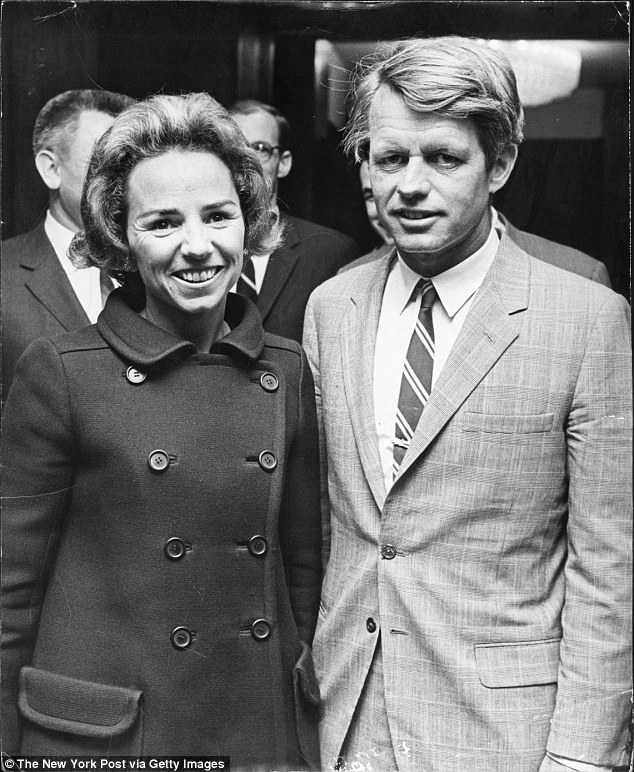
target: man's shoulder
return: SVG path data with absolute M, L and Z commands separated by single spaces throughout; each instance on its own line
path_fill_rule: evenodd
M 30 264 L 50 255 L 54 255 L 53 247 L 47 237 L 42 224 L 40 224 L 31 230 L 3 241 L 1 246 L 2 256 L 2 271 L 16 269 L 24 259 Z
M 329 227 L 282 212 L 280 221 L 284 222 L 288 244 L 295 242 L 317 239 L 321 242 L 334 243 L 355 249 L 358 255 L 359 250 L 357 244 L 352 238 L 341 232 Z
M 609 277 L 604 263 L 577 249 L 519 229 L 511 226 L 509 233 L 510 238 L 527 253 L 536 258 L 559 268 L 609 286 Z
M 322 284 L 314 291 L 312 297 L 316 303 L 339 303 L 342 298 L 348 303 L 352 295 L 361 298 L 374 287 L 377 281 L 385 281 L 386 275 L 386 264 L 390 259 L 389 253 L 376 259 L 360 263 L 349 270 L 343 270 Z
M 374 261 L 390 253 L 392 249 L 392 246 L 385 244 L 380 244 L 369 253 L 365 254 L 342 267 L 338 273 L 342 273 Z

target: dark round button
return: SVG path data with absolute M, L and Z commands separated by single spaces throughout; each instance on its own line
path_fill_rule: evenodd
M 271 634 L 271 628 L 269 623 L 264 619 L 258 619 L 253 622 L 251 629 L 251 633 L 253 638 L 257 640 L 266 640 Z
M 396 556 L 397 552 L 395 547 L 390 544 L 385 544 L 381 549 L 381 556 L 385 559 L 391 560 Z
M 147 378 L 146 374 L 140 371 L 136 368 L 132 366 L 127 368 L 126 375 L 127 380 L 132 384 L 136 385 L 141 383 Z
M 189 647 L 193 640 L 193 635 L 187 628 L 180 626 L 172 631 L 170 638 L 172 645 L 177 649 L 184 649 Z
M 368 617 L 366 621 L 366 627 L 368 632 L 370 633 L 374 633 L 377 629 L 377 625 L 375 621 L 372 617 Z
M 248 550 L 251 555 L 255 557 L 263 557 L 266 553 L 268 549 L 267 541 L 265 537 L 258 535 L 254 535 L 249 541 L 248 546 Z
M 279 380 L 274 374 L 270 373 L 264 373 L 260 378 L 260 383 L 263 389 L 268 392 L 273 392 L 277 390 L 279 386 Z
M 184 542 L 179 537 L 172 537 L 164 544 L 164 552 L 167 558 L 171 560 L 179 560 L 185 555 L 186 547 Z
M 148 457 L 148 463 L 151 469 L 158 472 L 163 472 L 169 467 L 169 456 L 165 451 L 158 449 L 151 452 Z
M 258 461 L 262 469 L 266 471 L 272 471 L 276 468 L 277 464 L 277 460 L 275 454 L 271 451 L 266 450 L 260 453 Z

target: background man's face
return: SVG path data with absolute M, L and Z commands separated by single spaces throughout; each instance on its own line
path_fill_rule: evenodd
M 250 114 L 236 114 L 232 116 L 250 144 L 262 142 L 274 147 L 279 145 L 279 130 L 277 122 L 273 116 L 265 112 L 258 111 Z M 290 169 L 290 163 L 287 169 L 285 159 L 291 154 L 284 150 L 275 150 L 268 161 L 262 161 L 263 169 L 271 187 L 272 199 L 277 198 L 278 180 L 286 175 Z
M 51 207 L 52 212 L 56 219 L 71 230 L 76 231 L 83 227 L 80 212 L 80 204 L 83 185 L 92 151 L 96 142 L 115 120 L 111 115 L 97 111 L 83 111 L 79 117 L 76 130 L 64 138 L 56 152 L 59 186 Z
M 370 224 L 374 230 L 380 237 L 385 244 L 392 244 L 393 240 L 380 221 L 371 185 L 369 168 L 367 161 L 363 161 L 359 168 L 359 172 L 362 194 L 367 214 Z
M 491 194 L 505 183 L 513 164 L 509 159 L 499 161 L 491 172 L 487 172 L 485 158 L 475 126 L 471 120 L 446 117 L 431 113 L 418 113 L 408 107 L 400 95 L 384 84 L 375 95 L 370 112 L 370 172 L 375 201 L 382 220 L 394 239 L 401 255 L 408 265 L 423 276 L 433 276 L 461 262 L 485 243 L 490 227 L 489 199 Z

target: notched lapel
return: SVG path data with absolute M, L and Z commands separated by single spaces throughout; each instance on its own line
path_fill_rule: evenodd
M 476 297 L 441 373 L 431 393 L 398 474 L 395 482 L 401 478 L 435 438 L 464 402 L 518 336 L 519 326 L 513 315 L 528 308 L 530 269 L 528 256 L 505 237 L 502 242 L 495 260 Z
M 382 298 L 390 260 L 386 258 L 378 261 L 376 268 L 369 277 L 365 286 L 351 294 L 349 311 L 342 324 L 341 334 L 343 379 L 349 414 L 364 473 L 379 509 L 382 509 L 386 496 L 384 477 L 379 454 L 374 407 L 373 384 L 374 357 L 377 328 Z

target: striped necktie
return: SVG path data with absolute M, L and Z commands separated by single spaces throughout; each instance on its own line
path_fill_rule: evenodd
M 419 313 L 415 328 L 410 341 L 405 361 L 399 396 L 396 421 L 395 438 L 393 453 L 393 474 L 396 476 L 431 391 L 432 376 L 434 357 L 434 333 L 432 315 L 432 306 L 437 298 L 437 293 L 430 280 L 422 279 L 417 284 L 414 291 L 421 290 L 421 300 Z
M 244 261 L 241 275 L 236 286 L 236 291 L 256 303 L 258 295 L 255 279 L 255 272 L 252 258 L 248 257 Z

